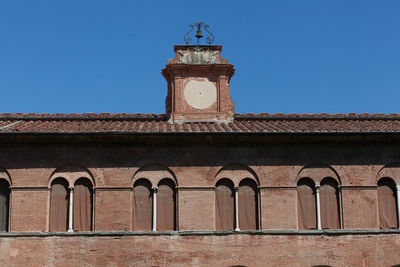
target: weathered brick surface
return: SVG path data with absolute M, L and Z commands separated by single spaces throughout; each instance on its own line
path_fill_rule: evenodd
M 132 230 L 132 198 L 133 192 L 128 190 L 108 190 L 110 191 L 97 190 L 95 198 L 95 207 L 94 211 L 95 215 L 95 231 L 121 231 Z
M 341 191 L 344 228 L 378 228 L 377 194 L 376 189 L 377 177 L 383 173 L 393 173 L 393 179 L 398 180 L 396 168 L 390 168 L 390 171 L 382 171 L 386 165 L 399 161 L 400 149 L 395 146 L 366 146 L 361 150 L 356 147 L 315 147 L 311 146 L 273 147 L 215 147 L 211 146 L 129 147 L 111 144 L 102 146 L 90 145 L 81 146 L 72 144 L 63 146 L 38 146 L 32 145 L 20 146 L 15 149 L 6 146 L 0 150 L 0 164 L 8 173 L 12 183 L 10 231 L 46 231 L 48 227 L 48 207 L 49 191 L 45 189 L 49 186 L 50 178 L 66 171 L 70 171 L 71 183 L 86 170 L 94 182 L 96 190 L 95 197 L 95 230 L 130 230 L 132 226 L 132 186 L 136 176 L 145 166 L 149 166 L 141 175 L 156 183 L 167 169 L 180 189 L 178 196 L 178 225 L 186 230 L 214 230 L 214 217 L 215 199 L 212 189 L 219 178 L 230 175 L 236 184 L 244 177 L 254 177 L 260 184 L 260 216 L 263 229 L 297 229 L 297 199 L 295 187 L 300 174 L 305 173 L 317 182 L 324 174 L 323 168 L 329 169 L 325 175 L 336 174 L 343 187 Z M 322 167 L 301 171 L 308 165 L 322 161 Z M 160 171 L 160 177 L 149 177 Z M 228 171 L 220 171 L 231 165 Z
M 48 228 L 49 192 L 48 190 L 17 190 L 12 192 L 11 196 L 10 215 L 10 231 L 47 231 Z
M 297 211 L 297 190 L 275 190 L 267 189 L 269 190 L 261 189 L 261 199 L 262 229 L 297 229 L 297 222 L 298 218 Z
M 378 213 L 377 194 L 376 190 L 342 190 L 343 206 L 343 212 L 344 228 L 379 228 L 378 219 Z
M 260 216 L 262 229 L 298 229 L 296 181 L 304 174 L 317 181 L 326 175 L 335 177 L 341 184 L 343 225 L 345 229 L 364 228 L 378 229 L 378 213 L 376 184 L 379 177 L 391 175 L 395 181 L 399 181 L 397 165 L 389 165 L 400 161 L 400 147 L 390 144 L 363 144 L 362 149 L 356 145 L 293 144 L 247 145 L 232 143 L 223 145 L 215 144 L 204 144 L 201 138 L 185 144 L 182 137 L 172 144 L 160 139 L 145 137 L 148 142 L 158 142 L 162 145 L 139 145 L 134 142 L 92 144 L 66 143 L 62 145 L 46 144 L 5 145 L 0 147 L 0 166 L 6 170 L 11 180 L 11 191 L 10 232 L 48 231 L 49 201 L 49 182 L 54 175 L 67 175 L 70 183 L 79 177 L 88 174 L 95 184 L 94 227 L 95 231 L 132 231 L 132 185 L 139 176 L 147 177 L 155 186 L 161 178 L 167 176 L 174 180 L 178 187 L 177 216 L 179 230 L 215 230 L 215 195 L 212 189 L 219 178 L 227 175 L 237 184 L 245 177 L 256 180 L 260 188 Z M 0 237 L 0 259 L 9 265 L 54 266 L 145 266 L 228 266 L 232 265 L 261 266 L 307 266 L 322 264 L 334 266 L 389 266 L 400 263 L 399 255 L 400 233 L 374 235 L 353 235 L 348 233 L 337 236 L 315 235 L 259 235 L 247 234 L 220 236 L 206 235 L 170 235 L 86 236 Z M 214 139 L 205 137 L 209 142 Z
M 357 235 L 333 236 L 248 235 L 208 236 L 150 236 L 87 237 L 83 236 L 65 237 L 34 237 L 0 238 L 0 265 L 5 266 L 232 266 L 236 265 L 253 266 L 311 266 L 318 265 L 341 266 L 392 266 L 400 263 L 400 240 L 398 235 Z
M 185 190 L 181 190 L 178 195 L 179 201 L 178 200 L 179 208 L 179 229 L 182 230 L 204 230 L 215 229 L 215 193 L 209 190 L 205 191 Z

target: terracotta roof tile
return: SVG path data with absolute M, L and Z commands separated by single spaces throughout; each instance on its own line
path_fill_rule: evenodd
M 168 117 L 164 114 L 133 114 L 119 113 L 115 114 L 105 113 L 64 114 L 0 113 L 0 134 L 95 134 L 119 133 L 123 134 L 160 133 L 273 133 L 400 133 L 400 114 L 357 114 L 353 113 L 345 114 L 329 114 L 325 113 L 319 114 L 270 114 L 266 113 L 256 114 L 235 114 L 235 121 L 228 123 L 200 122 L 194 122 L 179 124 L 172 124 L 168 122 Z

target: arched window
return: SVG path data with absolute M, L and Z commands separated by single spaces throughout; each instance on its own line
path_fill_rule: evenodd
M 297 187 L 298 205 L 298 209 L 299 229 L 316 229 L 316 205 L 315 188 L 315 184 L 311 179 L 307 178 L 303 178 L 298 181 Z
M 396 186 L 392 179 L 386 177 L 379 180 L 378 185 L 378 196 L 379 218 L 380 228 L 397 228 L 398 226 L 397 214 L 396 197 Z
M 9 193 L 10 195 L 9 183 L 4 179 L 0 179 L 0 231 L 8 231 L 8 226 L 9 206 Z
M 216 190 L 215 188 L 216 196 L 216 230 L 233 230 L 235 226 L 234 217 L 235 217 L 234 212 L 234 186 L 232 182 L 228 179 L 220 179 L 216 185 Z
M 158 186 L 157 195 L 157 230 L 164 231 L 175 230 L 176 223 L 175 222 L 175 209 L 176 211 L 175 204 L 175 185 L 173 181 L 169 179 L 164 179 L 159 182 Z
M 59 232 L 66 231 L 68 227 L 68 205 L 69 201 L 68 186 L 68 182 L 62 178 L 58 178 L 53 181 L 51 185 L 50 204 L 50 223 L 49 227 L 51 232 Z
M 257 184 L 251 179 L 244 179 L 239 183 L 238 198 L 238 202 L 239 224 L 239 228 L 242 230 L 258 230 L 258 205 Z
M 90 180 L 85 178 L 81 178 L 76 181 L 74 186 L 73 201 L 73 227 L 74 231 L 92 231 L 92 223 L 93 201 L 93 195 L 92 184 Z
M 133 193 L 134 191 L 133 220 L 133 229 L 141 231 L 150 231 L 152 228 L 152 199 L 151 184 L 148 180 L 144 179 L 138 179 L 134 184 L 134 188 Z
M 320 191 L 319 195 L 320 199 L 320 205 L 321 227 L 324 229 L 340 229 L 339 208 L 339 195 L 338 184 L 335 179 L 331 178 L 324 178 L 321 182 L 320 187 Z

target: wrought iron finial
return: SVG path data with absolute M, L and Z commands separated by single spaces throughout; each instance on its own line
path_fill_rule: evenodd
M 189 32 L 186 33 L 184 37 L 184 40 L 187 46 L 189 44 L 192 42 L 192 38 L 189 35 L 194 29 L 196 26 L 197 30 L 195 37 L 197 38 L 197 45 L 201 44 L 200 43 L 200 39 L 203 38 L 203 34 L 201 30 L 202 26 L 204 29 L 208 34 L 209 35 L 205 40 L 210 46 L 213 41 L 214 41 L 214 35 L 208 30 L 209 26 L 210 25 L 203 23 L 205 22 L 195 22 L 189 26 L 190 28 Z

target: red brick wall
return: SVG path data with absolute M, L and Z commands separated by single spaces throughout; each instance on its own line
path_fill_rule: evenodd
M 10 210 L 10 231 L 48 231 L 48 214 L 49 208 L 48 204 L 49 200 L 49 190 L 15 190 L 11 193 Z
M 94 145 L 65 144 L 61 145 L 19 145 L 16 149 L 11 145 L 0 148 L 0 166 L 6 169 L 12 182 L 10 232 L 44 232 L 48 230 L 49 179 L 58 173 L 71 172 L 69 180 L 71 184 L 85 172 L 95 183 L 94 222 L 96 231 L 130 231 L 132 226 L 132 186 L 136 176 L 161 172 L 172 176 L 178 187 L 177 209 L 179 230 L 215 230 L 215 198 L 213 187 L 220 176 L 230 173 L 236 184 L 245 176 L 258 180 L 260 188 L 260 216 L 262 229 L 297 229 L 298 224 L 296 183 L 303 172 L 317 180 L 324 172 L 337 175 L 342 187 L 342 215 L 345 229 L 372 228 L 379 232 L 376 183 L 382 173 L 393 173 L 395 181 L 399 181 L 394 168 L 386 172 L 381 170 L 388 164 L 400 161 L 400 149 L 392 145 L 365 145 L 362 149 L 352 146 L 296 145 L 288 146 L 200 145 L 194 144 L 186 146 L 181 144 L 158 146 L 133 146 L 125 143 Z M 2 261 L 19 265 L 29 261 L 33 266 L 61 264 L 68 257 L 70 266 L 83 260 L 89 265 L 101 265 L 106 262 L 115 266 L 134 265 L 206 265 L 227 266 L 237 264 L 253 266 L 307 266 L 322 264 L 337 266 L 388 266 L 400 263 L 399 254 L 399 229 L 396 233 L 379 235 L 371 234 L 356 235 L 346 232 L 339 236 L 311 235 L 250 235 L 246 234 L 222 236 L 216 235 L 161 236 L 143 235 L 96 237 L 90 236 L 0 237 L 0 253 Z M 311 163 L 318 163 L 321 167 L 304 171 Z M 161 177 L 148 177 L 154 184 Z
M 95 198 L 95 231 L 121 231 L 132 230 L 132 198 L 133 192 L 126 190 L 97 190 Z
M 180 190 L 178 194 L 179 216 L 179 230 L 206 230 L 215 229 L 215 195 L 214 191 L 208 190 Z
M 261 199 L 262 229 L 297 229 L 298 225 L 297 220 L 298 217 L 297 212 L 297 192 L 295 189 L 289 190 L 283 190 L 261 189 Z
M 254 266 L 301 266 L 308 267 L 316 265 L 345 266 L 392 266 L 400 263 L 400 244 L 398 235 L 385 234 L 381 235 L 347 235 L 343 236 L 309 235 L 304 236 L 288 235 L 241 235 L 216 236 L 210 235 L 203 236 L 191 235 L 185 236 L 173 235 L 155 236 L 151 235 L 91 237 L 83 236 L 21 237 L 14 237 L 0 238 L 0 265 L 5 266 L 231 266 L 235 265 Z
M 379 226 L 378 214 L 377 201 L 378 198 L 376 190 L 342 190 L 343 206 L 343 212 L 344 228 L 378 228 Z
M 240 169 L 237 178 L 234 170 L 230 171 L 236 184 L 249 169 L 249 175 L 255 175 L 260 184 L 260 216 L 263 229 L 297 229 L 297 197 L 295 188 L 299 174 L 304 167 L 313 162 L 326 162 L 326 168 L 330 168 L 336 172 L 342 184 L 342 208 L 344 227 L 349 229 L 356 228 L 378 228 L 378 218 L 376 186 L 377 176 L 385 165 L 396 161 L 400 151 L 391 148 L 393 154 L 383 153 L 387 147 L 380 150 L 364 148 L 361 159 L 353 160 L 360 152 L 351 148 L 332 148 L 326 153 L 326 149 L 309 147 L 280 149 L 248 148 L 216 148 L 210 147 L 194 148 L 188 147 L 154 148 L 134 148 L 109 145 L 77 147 L 28 146 L 16 150 L 3 148 L 0 163 L 8 172 L 12 181 L 10 231 L 46 231 L 48 227 L 48 190 L 50 179 L 59 167 L 70 168 L 72 173 L 70 183 L 82 175 L 82 169 L 86 169 L 98 189 L 95 194 L 95 230 L 132 230 L 132 194 L 131 190 L 136 174 L 141 167 L 153 163 L 160 168 L 169 169 L 177 183 L 179 189 L 178 198 L 178 224 L 181 230 L 214 230 L 214 218 L 215 198 L 212 190 L 221 169 L 233 163 Z M 312 170 L 306 174 L 313 177 Z M 322 172 L 317 169 L 316 177 Z

